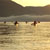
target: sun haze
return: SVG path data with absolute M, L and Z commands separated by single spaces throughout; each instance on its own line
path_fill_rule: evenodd
M 17 3 L 22 5 L 23 6 L 44 6 L 50 4 L 50 0 L 11 0 Z

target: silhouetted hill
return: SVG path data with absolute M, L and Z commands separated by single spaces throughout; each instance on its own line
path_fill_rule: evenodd
M 50 5 L 46 5 L 45 7 L 50 8 Z
M 49 5 L 42 7 L 36 7 L 30 6 L 24 7 L 10 0 L 0 0 L 0 17 L 6 17 L 11 16 L 15 15 L 13 16 L 18 15 L 22 15 L 26 14 L 31 15 L 29 14 L 36 15 L 50 15 L 50 5 Z
M 48 6 L 40 7 L 32 7 L 30 6 L 31 7 L 28 6 L 24 8 L 28 10 L 29 11 L 26 11 L 26 15 L 27 14 L 39 15 L 50 15 L 50 5 L 46 5 Z
M 0 0 L 0 16 L 4 17 L 5 16 L 18 15 L 24 14 L 23 13 L 23 7 L 20 5 L 10 0 Z

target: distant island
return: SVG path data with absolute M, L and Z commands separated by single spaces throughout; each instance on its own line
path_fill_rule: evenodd
M 26 15 L 24 14 L 33 15 L 50 15 L 50 5 L 47 5 L 43 7 L 39 7 L 29 6 L 23 7 L 23 6 L 16 3 L 10 0 L 0 0 L 0 17 L 15 16 L 18 15 Z

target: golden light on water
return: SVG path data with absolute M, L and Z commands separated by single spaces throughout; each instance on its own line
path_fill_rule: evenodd
M 16 29 L 18 26 L 18 24 L 16 24 Z
M 50 4 L 50 0 L 11 0 L 17 3 L 22 5 L 23 6 L 44 6 Z

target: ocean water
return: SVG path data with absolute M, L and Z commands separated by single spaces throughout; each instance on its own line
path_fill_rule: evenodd
M 41 22 L 36 24 L 38 25 L 35 26 L 30 24 L 32 23 L 34 22 L 28 22 L 27 24 L 24 22 L 19 22 L 19 25 L 16 25 L 15 27 L 14 22 L 8 22 L 4 24 L 3 22 L 0 22 L 0 50 L 50 50 L 50 22 Z

